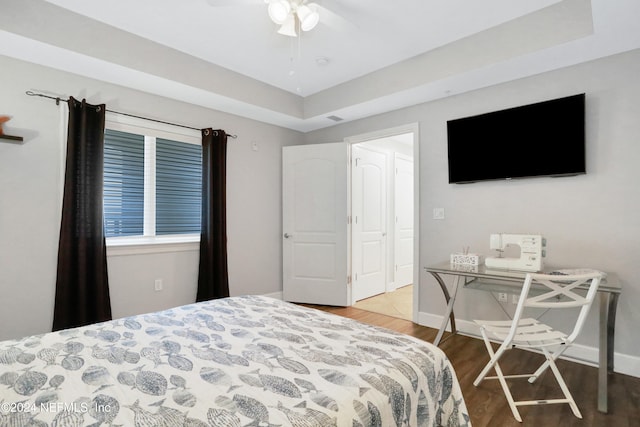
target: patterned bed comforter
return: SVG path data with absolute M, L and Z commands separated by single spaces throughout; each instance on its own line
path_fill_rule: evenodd
M 450 363 L 439 349 L 418 339 L 323 312 L 260 296 L 247 296 L 221 299 L 118 320 L 0 343 L 0 426 L 110 426 L 293 426 L 297 427 L 358 426 L 449 426 L 470 425 L 460 388 Z

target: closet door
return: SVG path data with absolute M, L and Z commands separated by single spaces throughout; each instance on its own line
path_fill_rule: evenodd
M 387 254 L 387 161 L 385 154 L 355 145 L 352 148 L 352 237 L 353 249 L 352 254 L 353 294 L 356 301 L 386 292 Z
M 394 234 L 395 240 L 395 284 L 397 288 L 408 285 L 413 283 L 414 257 L 413 251 L 414 245 L 414 224 L 413 185 L 414 179 L 413 162 L 411 158 L 396 154 L 395 161 L 396 170 L 395 181 L 395 230 Z

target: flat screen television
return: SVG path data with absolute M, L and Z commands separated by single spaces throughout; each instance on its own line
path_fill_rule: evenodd
M 585 93 L 454 120 L 447 121 L 449 183 L 467 183 L 488 180 L 510 179 L 545 176 L 570 176 L 586 173 L 585 148 Z

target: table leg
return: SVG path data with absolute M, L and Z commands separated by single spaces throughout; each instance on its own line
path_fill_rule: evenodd
M 600 292 L 599 315 L 600 320 L 599 329 L 599 360 L 598 383 L 598 410 L 604 413 L 608 413 L 608 374 L 614 371 L 614 350 L 615 328 L 615 322 L 618 294 L 606 292 Z
M 447 301 L 447 309 L 440 327 L 433 344 L 437 346 L 441 341 L 448 322 L 451 321 L 451 326 L 452 334 L 457 333 L 455 322 L 455 316 L 453 310 L 453 308 L 459 285 L 460 280 L 460 276 L 455 276 L 453 291 L 452 297 L 450 296 L 447 288 L 442 278 L 436 273 L 432 273 L 432 274 L 440 286 L 445 298 L 446 303 Z

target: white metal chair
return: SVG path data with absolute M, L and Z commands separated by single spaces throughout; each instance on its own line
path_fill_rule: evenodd
M 505 321 L 493 321 L 475 320 L 480 328 L 490 358 L 489 362 L 474 381 L 475 386 L 485 379 L 498 379 L 501 385 L 513 414 L 517 421 L 523 422 L 517 407 L 527 405 L 565 403 L 569 404 L 575 416 L 583 418 L 555 363 L 556 359 L 564 353 L 580 333 L 602 277 L 602 272 L 590 271 L 583 274 L 557 275 L 530 273 L 526 276 L 513 319 Z M 514 401 L 505 379 L 512 378 L 528 378 L 529 383 L 533 383 L 547 368 L 551 369 L 565 397 L 564 399 L 555 399 L 524 401 Z M 547 359 L 533 374 L 515 375 L 504 375 L 498 363 L 505 351 L 516 347 L 541 350 Z M 559 331 L 532 318 L 523 318 L 523 312 L 527 307 L 550 309 L 580 308 L 573 329 L 569 334 Z M 584 297 L 575 292 L 577 287 L 582 285 L 588 289 Z M 499 348 L 494 352 L 491 341 L 500 342 Z M 493 367 L 497 375 L 489 378 L 487 375 Z

